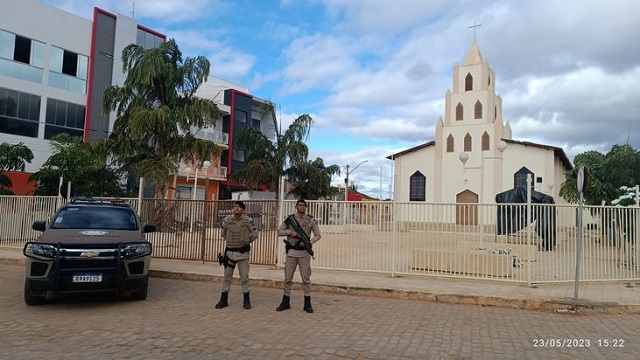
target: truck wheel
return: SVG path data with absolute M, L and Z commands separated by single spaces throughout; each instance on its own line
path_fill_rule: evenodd
M 31 286 L 30 282 L 27 280 L 25 280 L 24 295 L 24 299 L 26 304 L 30 306 L 33 305 L 40 305 L 45 303 L 46 301 L 45 296 L 38 296 L 32 295 Z
M 144 278 L 142 287 L 138 290 L 134 292 L 131 293 L 130 298 L 132 300 L 137 300 L 135 301 L 144 300 L 147 298 L 148 288 L 148 275 Z

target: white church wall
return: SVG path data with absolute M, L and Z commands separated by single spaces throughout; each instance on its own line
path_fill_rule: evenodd
M 395 183 L 395 189 L 396 201 L 401 202 L 409 202 L 410 188 L 410 176 L 419 170 L 426 178 L 426 197 L 428 202 L 430 195 L 433 196 L 434 173 L 433 168 L 434 148 L 433 146 L 420 151 L 406 154 L 395 160 L 395 176 L 397 180 Z
M 553 184 L 555 188 L 555 172 L 553 168 L 554 158 L 554 154 L 553 150 L 528 146 L 517 144 L 510 144 L 508 148 L 505 152 L 503 182 L 508 189 L 513 188 L 514 180 L 514 174 L 519 171 L 522 167 L 525 167 L 534 174 L 533 180 L 534 189 L 542 192 L 546 194 L 548 191 L 547 184 Z M 538 178 L 541 178 L 542 182 L 537 182 Z

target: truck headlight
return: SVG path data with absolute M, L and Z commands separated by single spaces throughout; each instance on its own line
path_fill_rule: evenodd
M 51 244 L 35 243 L 27 243 L 23 251 L 24 255 L 29 257 L 36 258 L 54 258 L 57 254 L 57 248 Z
M 120 249 L 120 253 L 122 257 L 128 259 L 146 256 L 150 255 L 152 251 L 150 243 L 134 243 L 132 244 L 126 244 L 122 245 Z

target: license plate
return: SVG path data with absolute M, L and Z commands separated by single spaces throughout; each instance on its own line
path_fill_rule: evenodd
M 77 283 L 85 283 L 102 282 L 102 275 L 100 274 L 84 274 L 80 275 L 73 275 L 72 282 Z

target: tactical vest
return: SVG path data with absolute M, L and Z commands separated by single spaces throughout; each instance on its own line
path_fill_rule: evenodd
M 250 220 L 247 216 L 243 216 L 238 220 L 231 216 L 227 221 L 227 228 L 226 247 L 231 248 L 237 248 L 243 246 L 250 243 L 250 237 L 252 230 Z

